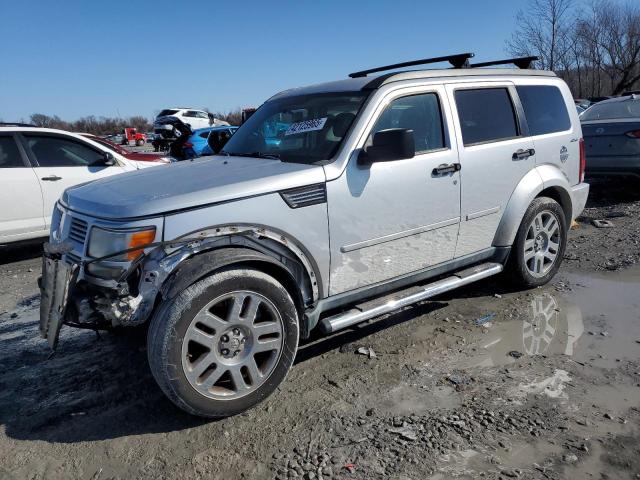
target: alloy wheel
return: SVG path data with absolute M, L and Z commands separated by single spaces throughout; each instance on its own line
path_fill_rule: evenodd
M 187 329 L 182 344 L 182 367 L 187 379 L 193 388 L 204 396 L 218 400 L 231 400 L 243 397 L 254 391 L 267 380 L 277 364 L 283 347 L 283 325 L 281 317 L 273 303 L 265 297 L 255 292 L 247 291 L 236 291 L 219 297 L 211 301 L 197 313 Z
M 557 261 L 561 243 L 561 230 L 559 220 L 555 214 L 548 210 L 544 210 L 536 215 L 528 228 L 524 246 L 524 262 L 529 273 L 536 278 L 544 277 L 553 267 Z

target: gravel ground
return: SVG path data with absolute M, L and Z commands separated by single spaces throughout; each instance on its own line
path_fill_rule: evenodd
M 396 479 L 600 478 L 615 479 L 640 478 L 640 236 L 640 188 L 638 184 L 602 180 L 594 183 L 588 207 L 571 234 L 564 265 L 550 286 L 523 292 L 514 290 L 505 279 L 493 278 L 327 338 L 313 338 L 302 346 L 287 381 L 264 403 L 244 414 L 216 422 L 186 416 L 165 399 L 151 377 L 146 362 L 144 331 L 118 336 L 63 328 L 58 352 L 52 357 L 36 331 L 39 297 L 35 281 L 40 272 L 39 245 L 0 251 L 0 479 L 78 478 L 95 479 L 135 478 Z M 595 228 L 592 219 L 608 219 L 613 228 Z

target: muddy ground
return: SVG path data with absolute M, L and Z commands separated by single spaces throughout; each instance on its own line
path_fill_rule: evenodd
M 163 478 L 440 479 L 454 478 L 617 479 L 640 478 L 640 184 L 597 181 L 579 227 L 572 231 L 564 265 L 551 285 L 530 291 L 514 291 L 505 279 L 491 279 L 328 338 L 315 338 L 303 345 L 286 382 L 265 403 L 242 415 L 219 421 L 206 421 L 185 415 L 164 398 L 148 371 L 143 335 L 125 337 L 63 328 L 58 352 L 52 357 L 36 331 L 39 299 L 36 283 L 40 268 L 39 245 L 0 251 L 0 479 L 80 478 L 87 479 L 132 478 Z M 598 229 L 591 225 L 591 219 L 610 219 L 614 228 Z

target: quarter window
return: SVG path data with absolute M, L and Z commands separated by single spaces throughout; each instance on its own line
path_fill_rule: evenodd
M 104 166 L 105 159 L 103 153 L 77 142 L 58 137 L 50 136 L 25 135 L 28 141 L 28 145 L 35 156 L 39 166 L 46 167 L 75 167 Z
M 518 132 L 515 111 L 507 88 L 486 88 L 482 89 L 467 89 L 455 91 L 455 97 L 464 145 L 467 146 L 480 143 L 498 141 L 518 137 Z
M 4 137 L 0 137 L 0 168 L 16 168 L 25 167 L 23 161 L 13 137 L 6 136 Z
M 371 137 L 379 131 L 389 129 L 397 128 L 413 130 L 414 134 L 416 153 L 423 153 L 428 151 L 440 149 L 445 147 L 442 118 L 439 101 L 437 95 L 433 93 L 427 93 L 399 98 L 391 102 L 377 121 L 372 131 Z
M 531 135 L 541 135 L 554 132 L 559 132 L 569 130 L 571 126 L 570 120 L 563 96 L 558 88 L 553 86 L 518 86 L 516 88 L 522 104 L 529 129 Z

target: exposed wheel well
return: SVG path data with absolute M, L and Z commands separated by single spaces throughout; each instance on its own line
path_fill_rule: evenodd
M 556 187 L 548 187 L 540 192 L 535 198 L 547 197 L 552 199 L 556 201 L 562 208 L 564 212 L 567 223 L 567 228 L 569 228 L 572 220 L 572 203 L 571 198 L 568 192 L 562 188 Z

